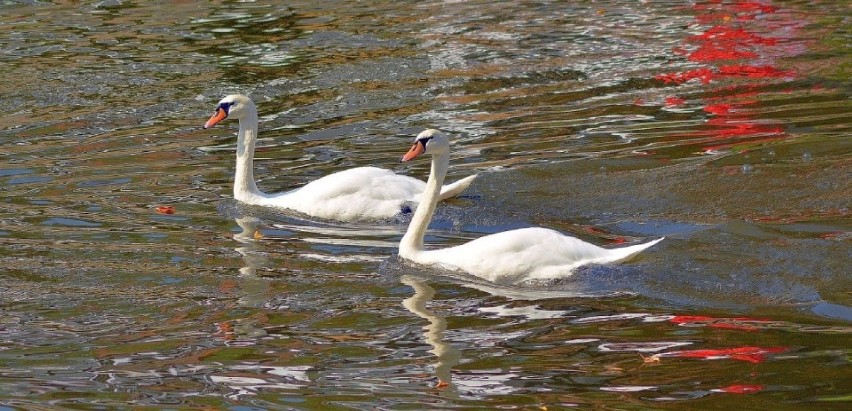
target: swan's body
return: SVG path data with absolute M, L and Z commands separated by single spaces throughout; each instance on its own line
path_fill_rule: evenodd
M 400 213 L 405 203 L 416 203 L 426 185 L 423 181 L 410 177 L 396 174 L 392 171 L 375 167 L 358 167 L 334 173 L 313 181 L 302 187 L 285 193 L 267 194 L 252 190 L 238 190 L 235 185 L 234 199 L 248 204 L 289 209 L 316 217 L 342 221 L 372 220 L 392 217 Z M 441 199 L 452 197 L 464 190 L 476 176 L 470 176 L 454 184 L 449 185 L 442 190 Z
M 253 160 L 258 127 L 257 109 L 251 99 L 242 95 L 230 95 L 220 101 L 214 114 L 203 127 L 208 128 L 228 117 L 238 118 L 240 125 L 237 146 L 237 155 L 233 198 L 244 203 L 292 210 L 314 217 L 343 221 L 375 220 L 393 217 L 401 212 L 407 203 L 417 203 L 426 186 L 424 182 L 415 178 L 396 174 L 392 171 L 374 167 L 361 167 L 349 169 L 323 177 L 297 189 L 283 193 L 267 194 L 259 190 L 253 176 Z M 441 188 L 439 200 L 455 196 L 467 188 L 477 175 L 473 175 Z
M 406 233 L 400 242 L 399 249 L 400 257 L 418 264 L 465 272 L 490 281 L 501 282 L 516 282 L 534 279 L 549 279 L 569 276 L 575 268 L 588 264 L 605 264 L 624 260 L 658 243 L 662 238 L 642 244 L 613 249 L 606 249 L 546 228 L 525 228 L 488 235 L 454 247 L 434 250 L 423 250 L 423 241 L 426 230 L 434 212 L 448 165 L 449 153 L 449 144 L 445 135 L 438 130 L 427 130 L 419 134 L 412 149 L 401 160 L 407 161 L 423 153 L 432 154 L 432 167 L 423 196 Z

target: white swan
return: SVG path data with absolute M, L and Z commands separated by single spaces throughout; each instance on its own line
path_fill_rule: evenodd
M 253 176 L 253 160 L 258 128 L 258 118 L 255 104 L 249 97 L 242 95 L 228 95 L 218 103 L 215 113 L 204 125 L 206 129 L 229 117 L 239 119 L 239 128 L 234 189 L 234 199 L 248 204 L 281 208 L 297 211 L 310 216 L 339 221 L 352 221 L 375 220 L 393 217 L 401 212 L 406 202 L 417 202 L 426 185 L 423 181 L 411 177 L 398 175 L 389 170 L 373 167 L 361 167 L 349 169 L 328 175 L 297 189 L 283 193 L 267 194 L 259 191 Z M 439 200 L 457 195 L 469 186 L 477 175 L 471 175 L 441 189 Z
M 422 131 L 417 137 L 411 149 L 402 157 L 401 161 L 408 161 L 422 154 L 432 154 L 431 170 L 424 193 L 407 230 L 399 245 L 399 257 L 418 264 L 456 271 L 462 271 L 493 282 L 517 282 L 534 279 L 549 279 L 569 276 L 575 268 L 588 264 L 602 264 L 615 262 L 626 259 L 650 247 L 664 238 L 642 244 L 613 249 L 602 248 L 545 228 L 524 228 L 488 235 L 454 247 L 434 250 L 424 250 L 424 236 L 437 204 L 441 185 L 445 177 L 449 160 L 449 142 L 444 133 L 433 129 Z

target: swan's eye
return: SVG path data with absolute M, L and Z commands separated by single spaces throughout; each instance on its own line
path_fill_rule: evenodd
M 419 139 L 419 140 L 416 141 L 421 144 L 424 149 L 425 149 L 429 141 L 430 141 L 434 138 L 431 136 L 428 137 Z
M 220 108 L 227 114 L 228 114 L 230 109 L 233 104 L 234 103 L 224 102 L 219 104 L 219 108 Z

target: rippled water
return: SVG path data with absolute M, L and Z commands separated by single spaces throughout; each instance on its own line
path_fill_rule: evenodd
M 0 213 L 0 409 L 153 407 L 311 409 L 564 409 L 810 409 L 848 408 L 850 400 L 850 197 L 849 9 L 835 1 L 374 2 L 113 2 L 3 2 L 0 8 L 0 62 L 3 68 L 0 169 L 4 207 Z M 668 239 L 626 264 L 588 267 L 557 283 L 509 286 L 402 266 L 393 255 L 409 217 L 371 224 L 337 224 L 239 205 L 231 199 L 235 122 L 205 132 L 200 128 L 223 94 L 249 93 L 261 109 L 261 136 L 255 166 L 260 188 L 276 192 L 355 165 L 376 165 L 426 179 L 429 162 L 397 163 L 417 131 L 438 127 L 454 136 L 450 180 L 475 172 L 482 174 L 464 197 L 441 204 L 426 241 L 433 246 L 456 244 L 492 231 L 535 225 L 554 228 L 597 244 L 612 245 L 665 235 Z

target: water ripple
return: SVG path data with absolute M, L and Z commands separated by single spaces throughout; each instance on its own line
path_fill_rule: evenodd
M 100 407 L 329 408 L 593 408 L 665 406 L 679 410 L 737 402 L 742 408 L 842 403 L 850 317 L 848 292 L 849 110 L 844 63 L 844 9 L 837 2 L 697 1 L 558 3 L 424 2 L 177 2 L 169 5 L 100 0 L 96 2 L 6 2 L 0 5 L 0 53 L 6 85 L 0 92 L 7 114 L 0 119 L 2 211 L 0 215 L 0 308 L 0 404 L 24 409 Z M 547 226 L 607 247 L 664 235 L 660 248 L 623 265 L 584 267 L 568 279 L 511 287 L 401 263 L 394 255 L 410 215 L 368 224 L 336 224 L 239 204 L 231 199 L 236 123 L 200 130 L 222 94 L 246 92 L 259 104 L 261 128 L 254 167 L 263 190 L 283 191 L 344 168 L 370 164 L 426 179 L 429 162 L 399 164 L 399 157 L 423 127 L 441 127 L 452 134 L 451 180 L 477 172 L 480 179 L 460 198 L 441 203 L 426 240 L 430 247 L 451 246 L 489 233 L 528 226 Z

